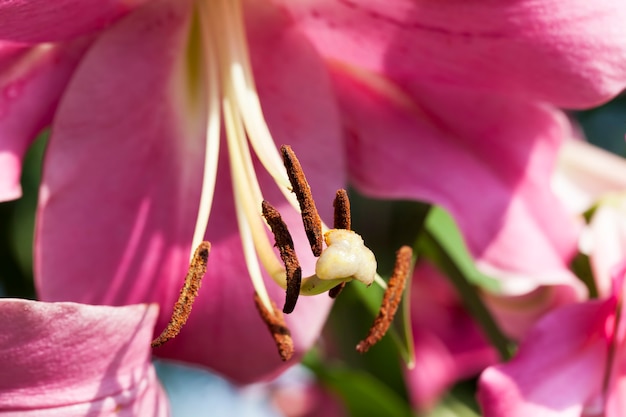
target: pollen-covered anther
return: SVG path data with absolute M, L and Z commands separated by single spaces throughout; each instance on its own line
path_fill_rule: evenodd
M 340 229 L 351 230 L 351 220 L 350 203 L 347 192 L 344 188 L 337 190 L 335 198 L 333 202 L 334 212 L 334 220 L 333 229 Z
M 162 345 L 179 334 L 182 328 L 186 322 L 191 312 L 193 304 L 201 284 L 201 281 L 206 272 L 208 259 L 211 246 L 209 242 L 203 241 L 196 249 L 192 258 L 189 269 L 186 275 L 185 280 L 177 301 L 174 306 L 171 318 L 168 324 L 159 337 L 152 341 L 151 346 L 158 347 Z
M 351 230 L 351 218 L 350 203 L 346 189 L 338 189 L 333 203 L 334 211 L 334 218 L 333 229 L 340 229 Z M 342 292 L 347 283 L 344 281 L 328 291 L 329 296 L 334 299 Z
M 311 192 L 310 188 L 298 159 L 289 145 L 282 145 L 280 150 L 289 179 L 292 186 L 292 190 L 295 194 L 298 201 L 303 221 L 304 228 L 314 256 L 321 256 L 323 245 L 321 219 L 316 208 Z
M 407 246 L 402 246 L 396 253 L 396 259 L 392 275 L 389 280 L 387 289 L 384 294 L 380 311 L 370 329 L 366 338 L 357 345 L 356 350 L 361 353 L 365 353 L 385 335 L 391 324 L 394 318 L 401 301 L 411 267 L 412 253 L 412 249 Z
M 279 212 L 268 202 L 264 200 L 262 203 L 262 213 L 273 233 L 275 238 L 275 245 L 278 249 L 282 260 L 285 266 L 286 278 L 286 298 L 283 310 L 285 314 L 291 313 L 294 309 L 299 295 L 302 276 L 301 268 L 297 258 L 293 241 L 290 233 Z
M 318 278 L 322 280 L 329 280 L 344 279 L 348 280 L 355 279 L 369 286 L 375 279 L 377 265 L 375 257 L 372 251 L 364 245 L 363 239 L 356 233 L 350 230 L 338 229 L 331 229 L 324 236 L 327 246 L 317 261 L 315 271 Z
M 254 299 L 256 307 L 259 312 L 262 319 L 266 324 L 276 344 L 280 358 L 284 361 L 289 360 L 293 355 L 294 351 L 294 347 L 290 332 L 287 326 L 281 311 L 277 309 L 274 303 L 271 303 L 273 311 L 268 311 L 260 299 L 257 293 L 255 291 Z

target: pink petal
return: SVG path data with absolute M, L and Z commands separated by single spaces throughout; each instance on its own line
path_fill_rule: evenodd
M 529 293 L 513 296 L 507 296 L 492 294 L 484 292 L 482 297 L 500 328 L 507 336 L 517 341 L 523 340 L 538 320 L 551 311 L 563 306 L 575 303 L 580 301 L 580 292 L 573 285 L 548 285 L 539 287 Z
M 45 303 L 3 298 L 0 302 L 0 355 L 3 359 L 3 365 L 0 369 L 0 415 L 5 416 L 64 416 L 168 416 L 169 412 L 166 397 L 159 384 L 150 361 L 150 343 L 158 309 L 153 305 L 136 305 L 118 308 L 89 306 L 71 303 Z
M 60 0 L 52 2 L 44 0 L 0 0 L 0 7 L 0 39 L 31 43 L 57 41 L 96 31 L 109 25 L 148 0 L 79 0 Z
M 622 417 L 626 411 L 626 351 L 623 344 L 617 346 L 615 353 L 615 357 L 613 361 L 613 368 L 608 390 L 604 414 L 605 417 Z
M 169 319 L 170 309 L 178 295 L 186 269 L 200 191 L 205 109 L 192 106 L 188 88 L 193 87 L 184 62 L 190 6 L 176 2 L 159 2 L 139 10 L 99 37 L 79 69 L 56 117 L 46 159 L 38 227 L 37 256 L 38 285 L 42 298 L 52 300 L 71 299 L 89 303 L 120 304 L 154 300 L 163 306 L 159 327 Z M 243 258 L 233 203 L 225 142 L 221 151 L 216 196 L 206 238 L 213 243 L 206 277 L 188 324 L 178 338 L 155 354 L 204 364 L 241 383 L 269 376 L 290 364 L 281 363 L 270 335 L 253 305 L 253 292 Z M 281 32 L 282 15 L 271 10 L 257 16 L 255 26 L 265 30 L 264 36 L 254 36 L 255 27 L 251 28 L 253 62 L 264 65 L 255 67 L 258 87 L 269 124 L 278 142 L 291 144 L 309 176 L 314 195 L 325 219 L 331 218 L 333 192 L 344 181 L 338 116 L 331 102 L 330 81 L 322 63 L 296 32 Z M 328 296 L 303 298 L 289 319 L 298 355 L 310 347 L 315 340 L 331 306 Z M 265 187 L 266 197 L 282 212 L 294 234 L 298 251 L 307 254 L 301 220 L 286 205 L 275 186 Z M 284 291 L 268 280 L 270 294 L 281 308 Z M 312 259 L 301 258 L 305 273 L 312 273 Z M 262 186 L 273 182 L 259 170 Z M 193 85 L 195 97 L 199 86 Z
M 405 371 L 405 378 L 410 398 L 415 407 L 420 410 L 430 410 L 449 388 L 457 382 L 457 376 L 453 357 L 443 342 L 431 333 L 414 329 L 415 347 L 415 358 L 416 366 L 412 369 Z
M 448 88 L 422 91 L 419 101 L 414 101 L 382 80 L 358 79 L 359 74 L 335 68 L 335 76 L 349 140 L 351 180 L 360 190 L 374 196 L 425 200 L 442 205 L 452 214 L 463 232 L 468 248 L 487 272 L 500 276 L 504 293 L 526 293 L 541 284 L 564 284 L 576 286 L 583 292 L 582 284 L 568 271 L 568 264 L 576 249 L 578 226 L 550 190 L 549 182 L 557 149 L 569 129 L 561 113 L 546 107 L 496 96 L 490 96 Z
M 30 47 L 0 41 L 0 194 L 0 202 L 21 197 L 20 179 L 22 159 L 28 147 L 42 129 L 51 122 L 58 101 L 85 49 L 88 45 L 87 39 L 75 42 L 56 45 L 49 44 Z
M 608 354 L 609 338 L 616 308 L 615 298 L 568 306 L 557 310 L 543 318 L 530 333 L 513 360 L 508 363 L 489 368 L 481 375 L 478 396 L 485 417 L 520 417 L 535 416 L 539 417 L 562 416 L 578 417 L 585 415 L 583 411 L 592 413 L 602 402 L 602 389 Z
M 508 95 L 546 100 L 562 107 L 581 107 L 597 105 L 620 92 L 626 84 L 626 8 L 622 3 L 609 0 L 591 3 L 584 0 L 542 0 L 447 2 L 422 0 L 360 1 L 347 0 L 339 2 L 281 1 L 297 23 L 326 58 L 388 77 L 417 98 L 420 87 L 425 85 L 460 86 L 487 92 L 501 92 Z

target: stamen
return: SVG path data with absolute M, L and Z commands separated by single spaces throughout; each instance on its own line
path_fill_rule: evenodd
M 271 307 L 271 301 L 264 284 L 256 252 L 260 252 L 261 261 L 269 273 L 273 272 L 275 268 L 282 271 L 282 266 L 274 253 L 270 242 L 266 235 L 262 220 L 258 214 L 258 209 L 254 206 L 262 201 L 254 175 L 251 171 L 253 168 L 247 152 L 243 130 L 240 120 L 232 107 L 233 103 L 225 97 L 223 106 L 227 140 L 231 166 L 231 171 L 235 201 L 236 214 L 243 246 L 244 256 L 253 286 L 268 311 Z M 276 266 L 271 265 L 275 260 Z
M 334 229 L 340 229 L 351 230 L 351 218 L 349 198 L 345 189 L 337 190 L 335 199 L 333 203 L 334 211 Z M 347 283 L 348 282 L 344 282 L 331 289 L 328 293 L 330 298 L 336 298 L 343 290 Z
M 282 145 L 281 150 L 285 167 L 294 192 L 298 200 L 302 216 L 305 231 L 311 247 L 314 256 L 319 257 L 322 252 L 322 230 L 321 219 L 317 211 L 311 192 L 300 163 L 289 145 Z
M 277 346 L 279 355 L 283 361 L 287 361 L 293 356 L 294 348 L 290 332 L 286 325 L 283 314 L 278 310 L 273 302 L 271 302 L 273 311 L 272 312 L 268 311 L 256 293 L 255 293 L 254 298 L 255 304 L 263 320 L 266 324 Z
M 340 229 L 351 230 L 351 221 L 350 204 L 348 196 L 346 190 L 342 189 L 337 190 L 335 199 L 333 203 L 334 211 L 334 229 Z
M 270 132 L 264 117 L 263 112 L 257 92 L 251 67 L 242 11 L 241 1 L 227 0 L 220 2 L 224 12 L 224 29 L 228 31 L 228 36 L 224 36 L 228 42 L 228 49 L 230 64 L 228 69 L 231 79 L 237 105 L 240 109 L 245 109 L 241 114 L 253 148 L 265 168 L 282 190 L 289 186 L 288 179 L 281 167 L 280 159 Z
M 151 347 L 159 347 L 171 339 L 178 335 L 190 315 L 193 303 L 200 287 L 202 278 L 206 272 L 208 259 L 211 246 L 209 242 L 203 241 L 197 248 L 192 259 L 182 288 L 178 299 L 174 306 L 171 318 L 168 324 L 159 337 L 152 341 Z
M 293 241 L 289 231 L 280 214 L 270 203 L 264 200 L 262 203 L 262 213 L 270 227 L 275 237 L 275 246 L 279 249 L 280 255 L 286 269 L 286 279 L 287 283 L 286 294 L 286 298 L 283 310 L 285 314 L 291 313 L 294 309 L 299 295 L 302 276 L 301 268 L 297 258 Z
M 385 335 L 391 324 L 399 306 L 408 276 L 409 275 L 412 255 L 412 249 L 407 246 L 402 246 L 396 253 L 396 260 L 393 273 L 389 281 L 387 289 L 384 294 L 380 311 L 369 331 L 368 336 L 357 345 L 356 350 L 361 353 L 365 353 Z
M 335 299 L 342 291 L 346 285 L 346 283 L 345 281 L 340 284 L 332 288 L 328 291 L 329 297 Z
M 201 18 L 203 22 L 201 29 L 202 41 L 205 53 L 204 73 L 208 98 L 208 109 L 203 175 L 201 193 L 196 223 L 192 240 L 192 250 L 198 246 L 204 237 L 208 223 L 212 205 L 217 175 L 217 171 L 220 142 L 220 95 L 219 86 L 218 67 L 215 63 L 217 55 L 211 36 L 207 19 L 206 7 L 201 7 Z M 190 258 L 194 257 L 192 252 Z

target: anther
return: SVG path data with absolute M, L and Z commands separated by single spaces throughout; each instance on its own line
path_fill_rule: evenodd
M 335 298 L 339 295 L 344 288 L 346 284 L 346 282 L 345 281 L 330 289 L 328 292 L 329 297 L 334 299 Z
M 334 220 L 333 229 L 342 229 L 351 230 L 351 223 L 350 202 L 346 190 L 342 189 L 338 189 L 333 203 L 334 211 Z M 329 296 L 334 299 L 340 294 L 346 285 L 345 281 L 328 291 Z
M 190 266 L 178 299 L 174 306 L 171 318 L 168 324 L 159 337 L 152 341 L 151 347 L 159 347 L 171 339 L 178 335 L 190 315 L 193 303 L 200 287 L 202 279 L 206 272 L 208 259 L 211 246 L 209 242 L 203 241 L 197 248 L 190 263 Z
M 279 250 L 281 258 L 285 266 L 286 272 L 286 298 L 283 310 L 285 314 L 291 313 L 294 309 L 299 295 L 302 276 L 301 268 L 297 258 L 293 241 L 289 231 L 280 214 L 270 203 L 264 200 L 262 203 L 262 213 L 273 233 L 275 238 L 275 245 Z
M 314 256 L 318 257 L 321 255 L 323 242 L 322 235 L 321 219 L 316 208 L 311 192 L 310 187 L 306 179 L 301 166 L 291 147 L 284 144 L 281 148 L 281 152 L 286 170 L 292 187 L 292 190 L 296 195 L 301 210 L 304 228 Z
M 351 230 L 351 221 L 350 204 L 348 196 L 346 190 L 342 189 L 338 189 L 336 193 L 335 199 L 333 203 L 334 211 L 334 229 L 342 229 Z
M 412 255 L 412 249 L 407 246 L 402 246 L 396 253 L 396 260 L 392 276 L 389 280 L 387 289 L 384 294 L 380 311 L 369 331 L 367 337 L 357 345 L 356 350 L 361 353 L 365 353 L 385 335 L 391 324 L 399 306 L 408 276 L 409 275 Z
M 294 348 L 290 332 L 286 325 L 283 314 L 278 310 L 273 302 L 272 303 L 273 312 L 267 310 L 256 293 L 256 291 L 254 297 L 255 304 L 259 312 L 262 319 L 266 324 L 277 346 L 279 355 L 283 361 L 287 361 L 293 356 Z

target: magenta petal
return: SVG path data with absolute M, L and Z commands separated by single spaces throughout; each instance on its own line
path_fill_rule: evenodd
M 581 301 L 581 295 L 577 287 L 570 285 L 545 285 L 527 293 L 513 296 L 493 295 L 485 292 L 482 298 L 503 332 L 509 337 L 517 341 L 523 340 L 539 319 L 551 311 L 563 306 Z
M 5 416 L 77 417 L 90 416 L 169 416 L 169 411 L 166 397 L 159 384 L 150 361 L 150 342 L 158 310 L 156 306 L 138 305 L 117 308 L 89 306 L 71 303 L 46 303 L 2 298 L 0 302 L 0 355 L 4 364 L 0 369 L 0 415 Z
M 565 118 L 558 112 L 545 107 L 496 96 L 488 96 L 452 89 L 423 90 L 417 103 L 390 86 L 356 81 L 353 74 L 337 70 L 336 83 L 344 113 L 350 151 L 349 166 L 352 181 L 362 191 L 380 197 L 410 198 L 430 201 L 445 206 L 459 224 L 470 250 L 484 268 L 502 278 L 503 291 L 510 293 L 524 293 L 541 284 L 565 284 L 582 286 L 566 267 L 576 250 L 578 227 L 548 186 L 557 150 L 568 129 Z
M 532 0 L 455 2 L 399 0 L 382 2 L 381 1 L 305 2 L 281 1 L 294 17 L 300 29 L 307 34 L 325 57 L 386 76 L 416 95 L 415 87 L 421 85 L 462 86 L 486 92 L 498 92 L 520 97 L 532 97 L 566 107 L 593 106 L 620 92 L 626 86 L 626 7 L 623 3 L 609 0 L 590 3 L 584 0 Z
M 157 2 L 142 8 L 99 36 L 78 70 L 56 116 L 45 162 L 38 224 L 36 265 L 39 291 L 43 299 L 118 305 L 151 300 L 163 305 L 158 326 L 164 326 L 183 282 L 198 206 L 202 163 L 204 110 L 191 105 L 188 87 L 199 93 L 184 65 L 190 5 L 178 2 Z M 289 364 L 281 363 L 272 339 L 254 307 L 253 292 L 245 266 L 233 205 L 226 145 L 223 140 L 215 199 L 207 233 L 212 246 L 206 277 L 188 323 L 178 338 L 154 353 L 204 364 L 239 382 L 248 382 L 271 375 Z M 292 144 L 311 180 L 314 195 L 326 220 L 330 218 L 333 192 L 344 182 L 343 158 L 337 114 L 325 65 L 296 32 L 280 34 L 280 28 L 264 26 L 268 37 L 251 36 L 252 60 L 265 66 L 254 70 L 268 123 L 278 143 Z M 288 318 L 298 355 L 307 350 L 317 338 L 331 303 L 327 296 L 310 298 L 302 297 L 294 313 Z M 259 170 L 266 198 L 279 208 L 292 228 L 299 252 L 307 253 L 301 222 L 286 204 L 266 174 Z M 257 17 L 254 25 L 267 25 L 284 16 L 271 10 Z M 268 280 L 271 296 L 281 308 L 285 292 Z M 305 273 L 312 273 L 312 259 L 302 258 Z M 125 71 L 110 71 L 115 66 L 123 67 Z
M 21 196 L 20 180 L 22 159 L 28 147 L 42 128 L 50 123 L 59 99 L 88 43 L 87 39 L 75 42 L 56 45 L 42 45 L 30 47 L 0 41 L 0 201 L 7 201 Z
M 541 320 L 529 334 L 513 360 L 508 363 L 489 368 L 481 375 L 478 397 L 485 417 L 560 417 L 564 416 L 581 417 L 587 410 L 593 416 L 597 407 L 602 407 L 602 391 L 610 341 L 611 327 L 614 323 L 616 305 L 615 298 L 602 301 L 596 301 L 564 307 L 551 313 Z
M 188 28 L 189 5 L 182 2 L 158 2 L 139 10 L 99 37 L 83 60 L 56 114 L 44 163 L 37 232 L 37 250 L 35 262 L 40 295 L 45 300 L 71 300 L 94 304 L 124 304 L 152 300 L 173 300 L 188 261 L 188 237 L 192 232 L 192 220 L 181 225 L 181 219 L 192 218 L 196 214 L 201 163 L 195 156 L 202 153 L 201 120 L 191 124 L 198 111 L 173 91 L 187 92 L 185 84 L 181 86 L 183 54 Z M 110 71 L 118 66 L 125 71 Z M 153 279 L 161 285 L 154 287 Z
M 134 9 L 148 0 L 61 0 L 51 2 L 44 0 L 0 0 L 0 39 L 31 43 L 57 41 L 102 29 Z

